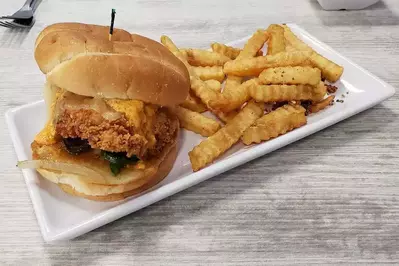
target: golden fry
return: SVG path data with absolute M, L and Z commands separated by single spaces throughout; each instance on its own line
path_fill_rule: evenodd
M 306 121 L 305 110 L 302 106 L 298 105 L 294 105 L 294 106 L 287 104 L 265 115 L 257 120 L 254 125 L 250 126 L 244 133 L 242 137 L 242 140 L 245 145 L 249 145 L 253 143 L 259 143 L 262 141 L 268 140 L 284 134 L 294 129 L 302 126 L 306 124 L 307 120 Z
M 310 60 L 311 52 L 295 51 L 297 52 L 287 53 L 285 52 L 274 55 L 256 57 L 254 58 L 244 58 L 240 60 L 236 60 L 227 62 L 224 66 L 223 70 L 226 74 L 244 77 L 245 76 L 256 76 L 260 74 L 264 69 L 269 68 L 279 67 L 294 66 L 307 66 L 311 65 Z
M 230 82 L 232 83 L 236 82 L 236 85 L 231 84 L 228 90 L 224 89 L 222 94 L 222 98 L 218 101 L 211 102 L 214 109 L 227 113 L 239 108 L 246 102 L 251 98 L 248 89 L 253 86 L 258 85 L 258 82 L 254 79 L 249 80 L 245 82 L 240 85 L 238 85 L 240 81 L 240 77 L 230 76 Z
M 244 131 L 254 123 L 263 113 L 263 104 L 250 102 L 230 121 L 213 135 L 204 140 L 191 151 L 189 153 L 189 157 L 194 171 L 197 171 L 204 167 L 215 160 L 239 140 Z
M 162 35 L 161 38 L 161 43 L 170 51 L 183 62 L 187 61 L 187 55 L 186 53 L 182 53 L 178 48 L 168 36 Z
M 248 88 L 250 96 L 257 101 L 262 102 L 279 102 L 284 101 L 307 100 L 318 101 L 323 98 L 326 93 L 326 87 L 320 83 L 318 86 L 304 85 L 260 85 L 254 82 Z
M 284 31 L 284 35 L 287 42 L 292 47 L 299 51 L 305 51 L 312 52 L 311 61 L 312 65 L 320 69 L 324 78 L 331 82 L 336 82 L 340 78 L 342 74 L 344 69 L 340 66 L 331 61 L 317 53 L 313 49 L 298 38 L 291 30 L 287 25 L 283 25 Z
M 244 58 L 248 58 L 256 56 L 257 54 L 262 48 L 269 37 L 268 33 L 266 31 L 262 30 L 257 30 L 246 43 L 243 49 L 240 53 L 236 59 L 236 60 L 240 60 Z
M 205 137 L 211 136 L 219 130 L 221 126 L 218 122 L 201 114 L 182 107 L 176 107 L 175 111 L 177 116 L 179 119 L 181 127 L 194 132 L 201 135 Z
M 212 113 L 219 119 L 223 122 L 226 123 L 234 118 L 238 113 L 238 111 L 236 110 L 234 110 L 228 113 L 226 113 L 218 111 L 211 110 Z
M 238 56 L 242 49 L 236 48 L 219 43 L 212 43 L 211 45 L 212 51 L 223 55 L 228 57 L 233 60 Z
M 280 26 L 275 24 L 271 24 L 267 30 L 269 34 L 268 46 L 267 55 L 274 55 L 283 52 L 285 52 L 285 47 L 284 30 L 285 29 Z
M 192 111 L 200 113 L 207 111 L 207 107 L 201 102 L 201 100 L 190 92 L 186 100 L 182 103 L 179 105 L 181 106 Z
M 288 84 L 293 85 L 302 84 L 306 84 L 315 86 L 319 84 L 321 80 L 321 71 L 317 68 L 307 67 L 303 67 L 297 66 L 299 67 L 282 67 L 265 69 L 259 76 L 259 81 L 263 84 Z
M 224 80 L 225 76 L 224 72 L 223 71 L 223 67 L 221 66 L 209 66 L 205 67 L 192 67 L 192 69 L 197 76 L 202 80 L 208 80 L 212 79 L 221 82 Z
M 204 104 L 211 109 L 217 109 L 215 105 L 216 103 L 223 104 L 227 104 L 226 102 L 227 100 L 222 96 L 220 92 L 215 91 L 210 88 L 209 87 L 206 83 L 195 76 L 191 76 L 190 78 L 191 82 L 191 88 L 197 97 L 199 97 Z
M 211 45 L 212 51 L 213 51 L 226 56 L 230 58 L 232 60 L 236 59 L 242 50 L 241 49 L 229 46 L 219 43 L 212 43 Z M 263 51 L 261 50 L 259 50 L 256 54 L 256 56 L 261 56 L 263 55 Z
M 222 66 L 227 62 L 231 60 L 229 57 L 223 55 L 218 53 L 205 50 L 197 49 L 189 49 L 185 50 L 187 52 L 188 60 L 189 64 L 193 66 Z
M 205 82 L 208 86 L 211 89 L 217 92 L 220 92 L 221 90 L 221 83 L 219 81 L 215 80 L 211 80 L 213 79 L 209 80 L 206 80 Z
M 224 102 L 215 104 L 216 108 L 220 111 L 227 113 L 239 108 L 247 101 L 250 99 L 249 93 L 247 88 L 249 83 L 247 83 L 242 86 L 242 77 L 230 75 L 227 78 L 225 86 L 223 90 L 222 95 L 224 99 Z M 235 60 L 240 60 L 246 58 L 254 57 L 260 50 L 262 48 L 268 37 L 267 32 L 263 30 L 259 30 L 251 36 L 238 56 Z
M 340 66 L 331 61 L 317 53 L 313 53 L 311 57 L 310 58 L 312 65 L 320 69 L 323 77 L 327 80 L 331 82 L 335 82 L 342 76 L 344 68 Z
M 335 96 L 333 95 L 331 95 L 329 96 L 323 100 L 314 104 L 312 104 L 309 108 L 309 112 L 312 113 L 316 113 L 324 109 L 330 105 L 331 105 L 334 100 Z
M 191 89 L 197 97 L 199 97 L 203 103 L 205 103 L 208 108 L 213 106 L 209 104 L 213 102 L 222 103 L 226 100 L 220 95 L 222 94 L 213 90 L 203 81 L 198 77 L 191 66 L 190 66 L 185 58 L 177 47 L 168 36 L 161 36 L 161 42 L 184 63 L 187 68 L 189 72 L 191 85 Z

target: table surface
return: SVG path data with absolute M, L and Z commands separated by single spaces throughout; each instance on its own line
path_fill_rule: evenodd
M 69 242 L 47 244 L 43 242 L 21 171 L 15 168 L 16 158 L 5 122 L 4 115 L 0 115 L 0 166 L 1 172 L 0 199 L 0 264 L 21 265 L 73 265 L 174 264 L 259 264 L 361 263 L 399 263 L 399 206 L 398 95 L 385 102 L 354 117 L 254 161 L 237 168 Z M 329 12 L 321 10 L 316 0 L 307 0 L 189 1 L 164 0 L 138 1 L 43 0 L 36 11 L 36 23 L 30 32 L 0 28 L 0 112 L 4 114 L 7 109 L 41 99 L 44 79 L 33 58 L 33 46 L 36 35 L 48 24 L 63 21 L 75 21 L 107 25 L 111 8 L 117 8 L 116 26 L 157 39 L 163 34 L 171 35 L 178 45 L 188 47 L 206 47 L 212 41 L 226 42 L 246 36 L 258 28 L 274 23 L 294 22 L 300 25 L 319 39 L 394 86 L 399 86 L 399 1 L 385 0 L 365 10 Z M 24 0 L 14 1 L 0 0 L 1 12 L 6 14 L 16 10 Z

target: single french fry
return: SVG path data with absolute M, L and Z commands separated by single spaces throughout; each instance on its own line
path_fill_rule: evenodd
M 259 102 L 268 102 L 266 103 L 275 102 L 289 101 L 302 100 L 307 100 L 318 101 L 323 98 L 326 93 L 326 89 L 322 81 L 318 86 L 304 85 L 259 85 L 259 83 L 253 82 L 248 88 L 250 96 L 254 99 Z
M 306 124 L 307 120 L 306 121 L 305 110 L 302 106 L 298 105 L 291 105 L 287 104 L 265 115 L 260 118 L 251 126 L 245 131 L 242 137 L 242 140 L 245 145 L 249 145 L 253 143 L 259 143 L 276 137 L 284 134 L 294 129 L 302 126 Z
M 276 24 L 271 24 L 267 30 L 268 34 L 269 32 L 268 46 L 267 55 L 274 55 L 283 52 L 285 52 L 285 45 L 284 30 L 281 26 Z
M 316 52 L 311 55 L 310 60 L 313 66 L 314 66 L 320 69 L 323 77 L 327 80 L 331 82 L 335 82 L 342 76 L 344 69 L 343 67 L 338 65 L 317 53 Z
M 208 87 L 217 92 L 220 92 L 221 90 L 221 83 L 219 81 L 210 79 L 211 80 L 206 80 L 205 82 L 208 86 Z
M 161 38 L 161 43 L 170 51 L 183 62 L 187 61 L 187 54 L 180 51 L 178 48 L 168 36 L 162 35 Z
M 181 106 L 192 111 L 200 113 L 207 111 L 207 107 L 201 102 L 201 100 L 190 92 L 186 100 L 182 103 L 179 105 Z
M 251 126 L 263 113 L 263 104 L 249 102 L 235 117 L 213 135 L 204 140 L 191 151 L 189 153 L 189 157 L 194 171 L 198 171 L 216 159 L 226 151 L 239 140 L 245 130 Z
M 188 59 L 188 63 L 193 66 L 222 66 L 227 62 L 231 60 L 229 57 L 223 55 L 218 53 L 205 50 L 197 49 L 193 49 L 189 48 L 191 49 L 184 49 L 187 53 Z
M 175 110 L 176 115 L 179 119 L 181 127 L 194 132 L 201 135 L 205 137 L 211 136 L 219 130 L 221 126 L 218 122 L 199 113 L 178 106 Z
M 333 103 L 335 96 L 333 95 L 328 96 L 328 97 L 321 101 L 311 105 L 308 110 L 309 110 L 310 113 L 316 113 L 324 109 Z
M 324 78 L 331 82 L 336 82 L 341 76 L 343 72 L 343 67 L 338 65 L 317 53 L 311 47 L 306 44 L 295 35 L 287 25 L 283 25 L 284 31 L 284 35 L 286 42 L 288 42 L 290 46 L 294 48 L 299 51 L 304 51 L 313 52 L 310 58 L 312 65 L 320 69 Z
M 241 49 L 225 45 L 226 44 L 216 43 L 212 43 L 211 45 L 212 51 L 213 51 L 226 56 L 230 58 L 232 60 L 236 59 L 242 50 Z M 256 56 L 262 56 L 263 54 L 262 50 L 259 50 L 256 54 Z
M 255 32 L 247 42 L 244 47 L 243 49 L 237 57 L 236 60 L 240 60 L 244 58 L 248 58 L 253 57 L 257 55 L 258 51 L 260 51 L 265 43 L 269 37 L 268 33 L 264 30 L 259 29 Z
M 264 70 L 259 76 L 259 81 L 263 84 L 290 84 L 288 85 L 306 84 L 315 86 L 319 84 L 321 80 L 321 72 L 318 68 L 306 67 L 279 67 L 277 68 L 269 68 Z
M 227 62 L 224 66 L 223 70 L 226 74 L 244 77 L 245 76 L 258 76 L 264 69 L 269 68 L 279 67 L 294 66 L 311 66 L 310 60 L 311 52 L 297 51 L 290 53 L 283 52 L 275 55 L 263 56 L 251 58 L 244 58 L 240 60 L 236 60 Z
M 208 80 L 212 79 L 221 82 L 224 80 L 225 76 L 224 72 L 223 71 L 223 67 L 221 66 L 209 66 L 205 67 L 192 67 L 192 69 L 197 76 L 202 80 Z

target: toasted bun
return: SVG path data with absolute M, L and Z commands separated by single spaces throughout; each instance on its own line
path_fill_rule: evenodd
M 71 184 L 57 182 L 57 185 L 65 192 L 72 195 L 96 201 L 117 201 L 138 194 L 151 188 L 163 180 L 168 174 L 172 168 L 177 155 L 177 149 L 175 145 L 160 164 L 155 174 L 150 176 L 145 176 L 136 182 L 132 182 L 124 185 L 118 185 L 114 186 L 106 185 L 99 185 L 88 183 L 82 184 L 82 186 L 74 186 Z M 58 180 L 63 176 L 62 179 L 80 179 L 79 177 L 73 176 L 69 176 L 65 173 L 55 173 L 57 172 L 41 169 L 38 170 L 42 176 L 51 181 Z
M 50 33 L 58 31 L 70 31 L 85 32 L 97 37 L 98 38 L 106 40 L 108 39 L 109 30 L 109 26 L 104 26 L 87 24 L 70 22 L 64 23 L 56 23 L 46 27 L 38 36 L 35 43 L 35 49 L 37 45 L 41 41 L 43 37 Z M 114 28 L 113 35 L 112 37 L 113 41 L 126 41 L 130 42 L 132 40 L 130 33 L 122 29 Z
M 90 31 L 80 30 L 77 24 L 71 27 L 68 23 L 67 30 L 62 29 L 65 25 L 51 26 L 38 36 L 35 52 L 35 58 L 42 72 L 47 74 L 47 80 L 56 86 L 80 95 L 94 97 L 128 99 L 135 99 L 163 106 L 173 106 L 185 101 L 190 87 L 190 81 L 188 71 L 184 64 L 160 43 L 139 35 L 131 35 L 131 41 L 110 41 L 103 37 L 103 30 L 100 26 L 80 24 L 82 28 L 89 27 Z M 96 27 L 100 29 L 92 30 Z

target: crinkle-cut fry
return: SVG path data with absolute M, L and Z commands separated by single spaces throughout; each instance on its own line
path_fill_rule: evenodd
M 216 43 L 212 43 L 211 45 L 212 51 L 223 55 L 228 57 L 233 60 L 238 56 L 241 51 L 241 49 L 225 45 L 226 44 Z
M 187 52 L 188 63 L 193 66 L 222 66 L 227 62 L 231 60 L 230 58 L 224 55 L 215 52 L 204 50 L 198 49 L 194 49 L 188 48 L 190 49 L 185 49 L 183 50 Z
M 247 81 L 238 86 L 231 85 L 230 89 L 226 91 L 226 88 L 223 90 L 222 97 L 219 101 L 217 100 L 212 102 L 212 109 L 214 109 L 227 113 L 234 110 L 239 108 L 246 102 L 251 98 L 248 89 L 253 86 L 258 84 L 258 81 L 255 79 L 251 79 Z M 234 82 L 233 78 L 239 79 L 239 77 L 231 77 L 231 82 Z
M 211 80 L 206 80 L 205 82 L 208 86 L 211 89 L 217 92 L 220 92 L 221 90 L 221 83 L 219 81 L 210 79 Z
M 234 110 L 228 113 L 226 113 L 219 111 L 211 110 L 212 113 L 220 120 L 225 123 L 226 123 L 231 120 L 238 114 L 238 110 Z
M 324 97 L 325 93 L 321 96 L 325 87 L 320 84 L 318 86 L 304 85 L 259 85 L 254 82 L 248 88 L 250 96 L 254 99 L 259 102 L 268 102 L 266 103 L 275 102 L 289 101 L 302 100 L 306 100 L 319 101 L 321 97 Z
M 226 105 L 227 99 L 224 98 L 221 93 L 213 90 L 203 81 L 196 76 L 190 75 L 191 87 L 192 91 L 194 92 L 196 96 L 200 98 L 203 103 L 210 109 L 218 109 L 215 104 L 219 104 Z
M 257 54 L 262 48 L 269 37 L 267 31 L 260 29 L 259 29 L 249 38 L 243 49 L 240 53 L 236 59 L 236 61 L 245 58 L 250 58 L 256 56 Z
M 268 27 L 267 32 L 269 33 L 268 46 L 267 55 L 274 55 L 283 52 L 285 52 L 285 47 L 284 28 L 279 25 L 275 24 L 273 24 Z
M 263 56 L 251 58 L 244 58 L 240 60 L 236 60 L 227 62 L 224 66 L 223 70 L 225 74 L 239 76 L 243 77 L 248 76 L 258 76 L 264 69 L 269 68 L 279 67 L 294 66 L 311 66 L 310 60 L 311 52 L 301 51 L 296 51 L 291 53 L 283 52 L 275 55 Z
M 259 81 L 263 84 L 286 84 L 293 85 L 302 84 L 306 84 L 315 86 L 319 84 L 321 80 L 321 73 L 320 69 L 311 67 L 303 67 L 297 66 L 299 67 L 282 67 L 265 69 L 259 76 Z
M 211 136 L 219 130 L 221 126 L 220 123 L 212 119 L 201 114 L 182 107 L 177 106 L 175 112 L 180 122 L 180 126 L 190 131 L 192 131 L 205 137 Z
M 204 140 L 191 151 L 189 153 L 189 157 L 194 171 L 198 171 L 216 159 L 226 151 L 239 140 L 245 130 L 253 124 L 263 113 L 263 104 L 249 102 L 235 117 L 213 135 Z
M 324 109 L 333 103 L 335 96 L 333 95 L 331 95 L 321 101 L 313 104 L 308 109 L 310 113 L 316 113 Z
M 326 58 L 315 52 L 314 52 L 310 58 L 312 65 L 320 69 L 324 78 L 331 82 L 335 82 L 342 76 L 344 69 L 343 67 L 338 65 Z
M 307 120 L 305 114 L 306 110 L 302 106 L 298 105 L 294 105 L 287 104 L 265 115 L 260 118 L 251 126 L 245 131 L 242 137 L 242 140 L 245 145 L 249 145 L 253 143 L 258 143 L 277 137 L 286 133 L 294 129 L 302 126 L 306 124 Z
M 204 67 L 192 67 L 192 69 L 197 76 L 202 80 L 208 80 L 212 79 L 221 82 L 224 80 L 225 76 L 224 72 L 223 71 L 223 67 L 221 66 L 208 66 Z
M 237 48 L 223 44 L 219 43 L 212 43 L 211 45 L 212 51 L 213 51 L 226 56 L 233 60 L 236 59 L 242 50 L 239 48 Z M 256 54 L 256 56 L 261 56 L 263 55 L 263 51 L 261 50 L 259 50 Z
M 207 111 L 207 107 L 201 102 L 201 100 L 190 92 L 186 100 L 182 103 L 179 105 L 181 106 L 192 111 L 200 113 Z
M 333 62 L 314 51 L 311 47 L 306 44 L 295 35 L 287 25 L 283 25 L 285 39 L 287 43 L 294 48 L 299 51 L 307 51 L 313 53 L 310 59 L 312 64 L 320 69 L 324 78 L 331 82 L 336 82 L 341 76 L 343 72 L 343 67 Z
M 184 63 L 186 60 L 187 62 L 187 54 L 183 52 L 181 52 L 178 48 L 168 36 L 162 35 L 161 38 L 161 43 L 170 51 Z
M 228 104 L 217 105 L 220 111 L 228 113 L 229 112 L 239 108 L 247 101 L 251 98 L 250 97 L 247 89 L 248 83 L 247 83 L 242 86 L 242 77 L 230 75 L 227 78 L 225 86 L 221 95 L 226 99 Z M 240 60 L 244 58 L 254 57 L 263 46 L 268 38 L 267 32 L 263 30 L 257 30 L 249 39 L 240 53 L 236 59 L 236 60 Z

